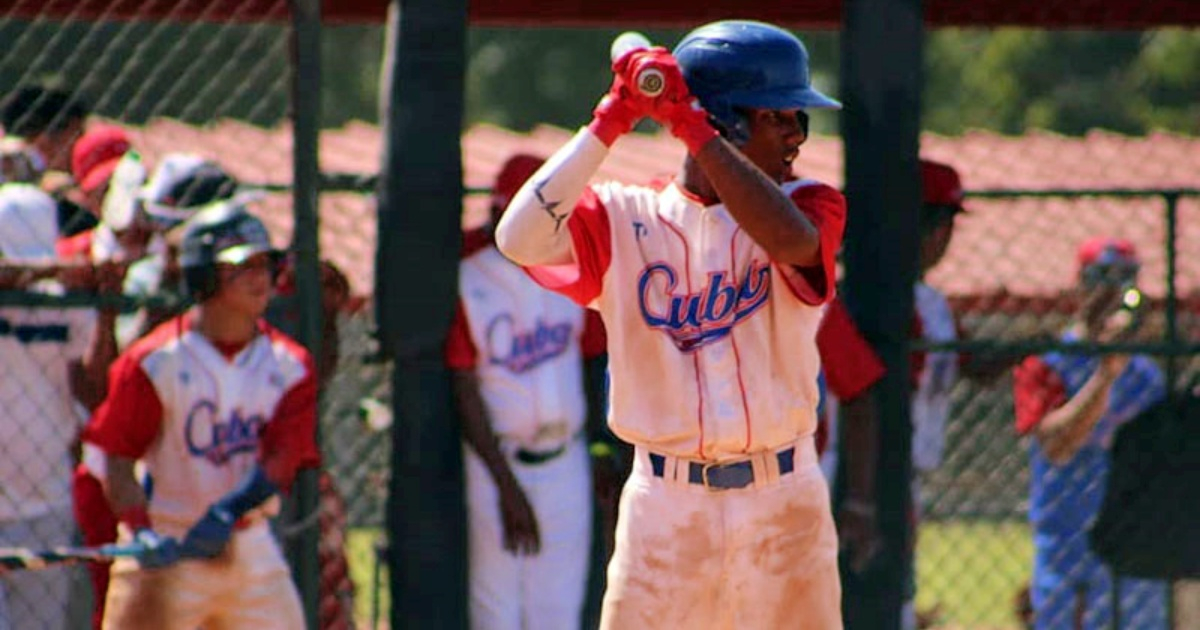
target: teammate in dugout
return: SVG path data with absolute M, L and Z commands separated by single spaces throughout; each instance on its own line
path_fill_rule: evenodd
M 1110 465 L 1110 450 L 1116 430 L 1167 396 L 1165 375 L 1148 355 L 1108 354 L 1099 357 L 1053 352 L 1027 359 L 1015 372 L 1014 393 L 1017 432 L 1034 436 L 1030 444 L 1031 478 L 1029 517 L 1032 525 L 1035 554 L 1031 589 L 1035 629 L 1072 628 L 1099 629 L 1113 627 L 1114 608 L 1120 609 L 1119 627 L 1146 630 L 1168 628 L 1166 584 L 1160 581 L 1120 578 L 1114 588 L 1112 573 L 1089 548 L 1088 532 L 1104 497 Z M 1135 286 L 1140 265 L 1132 243 L 1121 239 L 1101 237 L 1085 241 L 1078 250 L 1080 313 L 1062 336 L 1063 341 L 1113 342 L 1123 340 L 1136 331 L 1135 321 L 1121 308 L 1123 296 Z M 1118 607 L 1111 601 L 1114 593 L 1120 598 Z
M 504 258 L 489 239 L 468 239 L 460 271 L 460 301 L 446 345 L 446 362 L 454 372 L 454 391 L 464 436 L 470 560 L 470 624 L 482 630 L 579 627 L 585 599 L 591 547 L 593 499 L 586 431 L 588 421 L 599 422 L 600 409 L 589 408 L 585 394 L 584 360 L 605 353 L 603 326 L 584 308 L 537 285 L 518 267 Z M 491 224 L 495 225 L 512 195 L 545 161 L 530 155 L 515 155 L 504 164 L 494 187 Z
M 0 457 L 0 547 L 45 548 L 70 544 L 74 528 L 71 516 L 69 457 L 80 420 L 74 404 L 94 398 L 95 386 L 105 368 L 104 341 L 95 313 L 89 309 L 16 306 L 0 307 Z M 57 205 L 50 196 L 29 183 L 0 184 L 0 263 L 28 272 L 52 260 L 58 232 Z M 66 627 L 72 568 L 58 566 L 36 571 L 17 571 L 0 575 L 0 628 L 18 630 Z M 28 292 L 60 294 L 65 284 L 46 277 L 16 285 Z M 110 270 L 93 272 L 104 280 L 93 286 L 75 285 L 72 289 L 113 291 L 121 279 Z
M 810 86 L 806 49 L 795 36 L 770 24 L 724 20 L 689 33 L 672 53 L 660 47 L 627 52 L 613 63 L 614 85 L 594 110 L 594 118 L 518 192 L 496 231 L 499 248 L 546 286 L 600 311 L 608 334 L 611 381 L 609 423 L 615 435 L 635 445 L 635 462 L 621 499 L 616 550 L 610 564 L 601 627 L 726 628 L 841 628 L 837 543 L 826 482 L 818 466 L 813 436 L 817 423 L 819 359 L 814 339 L 823 305 L 835 292 L 835 264 L 845 222 L 845 201 L 837 189 L 811 180 L 790 180 L 793 162 L 807 136 L 807 109 L 836 109 L 841 105 Z M 660 123 L 687 146 L 688 153 L 675 180 L 657 189 L 611 183 L 587 185 L 613 143 L 646 116 Z M 638 72 L 649 65 L 663 73 L 664 91 L 651 99 L 636 89 Z
M 107 455 L 105 489 L 119 520 L 122 540 L 143 542 L 147 550 L 136 559 L 119 559 L 113 566 L 104 619 L 104 628 L 303 628 L 303 612 L 286 563 L 266 520 L 277 508 L 276 492 L 290 486 L 298 469 L 319 463 L 315 434 L 317 380 L 312 359 L 300 345 L 270 326 L 261 318 L 271 296 L 276 255 L 263 225 L 234 200 L 202 209 L 185 224 L 180 256 L 186 287 L 198 304 L 186 313 L 163 324 L 122 353 L 111 369 L 108 394 L 85 433 L 85 439 L 101 448 Z M 132 470 L 140 458 L 154 481 L 154 494 L 148 501 Z

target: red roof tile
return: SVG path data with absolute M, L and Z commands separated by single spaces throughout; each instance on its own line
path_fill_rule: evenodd
M 1144 261 L 1143 280 L 1150 295 L 1161 295 L 1165 286 L 1165 224 L 1162 198 L 1124 200 L 1096 197 L 1071 200 L 1058 198 L 970 199 L 970 212 L 961 219 L 946 258 L 931 274 L 930 281 L 956 296 L 1001 291 L 1025 295 L 1053 295 L 1073 285 L 1075 245 L 1090 235 L 1111 234 L 1133 239 Z M 1175 188 L 1199 185 L 1200 139 L 1162 133 L 1133 138 L 1099 131 L 1077 138 L 1036 131 L 1016 138 L 977 131 L 954 137 L 924 134 L 923 155 L 957 166 L 967 189 Z M 243 181 L 259 184 L 286 184 L 291 181 L 290 128 L 261 129 L 230 120 L 200 127 L 169 120 L 156 120 L 131 132 L 135 144 L 152 161 L 168 151 L 193 151 L 218 160 Z M 374 204 L 369 196 L 341 193 L 321 197 L 322 254 L 346 270 L 356 294 L 369 293 L 373 284 L 375 224 Z M 546 125 L 522 134 L 487 124 L 470 128 L 463 137 L 465 186 L 487 188 L 506 157 L 519 150 L 549 156 L 575 132 Z M 619 140 L 595 177 L 641 183 L 674 174 L 684 154 L 683 146 L 667 135 L 636 134 Z M 326 172 L 375 174 L 383 151 L 379 128 L 359 121 L 322 133 L 320 167 Z M 1184 198 L 1179 207 L 1178 282 L 1184 292 L 1200 292 L 1200 199 Z M 796 167 L 802 175 L 840 186 L 842 179 L 842 147 L 838 137 L 814 137 L 804 146 Z M 291 236 L 290 204 L 286 195 L 273 195 L 263 204 L 261 213 L 281 245 Z M 486 196 L 469 194 L 464 204 L 464 224 L 478 224 L 486 215 Z

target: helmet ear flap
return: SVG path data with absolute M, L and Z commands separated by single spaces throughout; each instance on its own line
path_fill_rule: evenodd
M 186 293 L 197 302 L 203 302 L 216 293 L 217 287 L 217 279 L 214 240 L 212 234 L 204 234 L 199 243 L 199 253 L 198 258 L 203 264 L 183 268 L 183 273 Z
M 711 98 L 701 103 L 709 115 L 709 121 L 725 139 L 736 146 L 743 146 L 749 139 L 750 135 L 749 122 L 745 114 L 733 106 L 724 98 Z

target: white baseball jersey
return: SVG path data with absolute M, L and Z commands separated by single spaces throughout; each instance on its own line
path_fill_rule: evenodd
M 834 259 L 844 228 L 844 200 L 836 190 L 810 180 L 787 183 L 783 188 L 820 229 L 823 266 L 811 280 L 790 266 L 776 264 L 735 222 L 723 205 L 706 206 L 673 183 L 660 190 L 608 182 L 587 190 L 568 222 L 577 264 L 572 267 L 536 267 L 529 270 L 539 282 L 601 311 L 609 339 L 610 381 L 609 425 L 620 438 L 665 454 L 694 459 L 727 460 L 784 444 L 815 433 L 819 361 L 814 339 L 821 314 L 819 306 L 834 293 Z
M 942 351 L 926 353 L 922 369 L 918 375 L 912 401 L 911 412 L 913 428 L 912 447 L 913 466 L 919 470 L 928 471 L 938 468 L 944 453 L 946 424 L 950 413 L 951 394 L 958 374 L 958 353 Z M 958 337 L 956 321 L 945 297 L 935 289 L 919 281 L 914 287 L 914 303 L 923 338 L 932 342 L 954 341 Z
M 80 419 L 74 409 L 74 400 L 68 382 L 68 363 L 83 356 L 91 342 L 95 329 L 95 313 L 86 309 L 30 308 L 7 307 L 0 309 L 0 438 L 0 477 L 3 487 L 0 503 L 0 521 L 29 518 L 45 514 L 54 509 L 70 505 L 70 447 L 78 434 Z
M 243 348 L 221 350 L 192 328 L 190 313 L 168 321 L 137 342 L 114 363 L 109 394 L 88 427 L 84 438 L 112 454 L 142 460 L 155 485 L 147 510 L 156 529 L 166 535 L 182 536 L 213 502 L 232 491 L 257 461 L 260 449 L 268 446 L 295 459 L 299 466 L 315 465 L 319 459 L 314 437 L 316 383 L 311 360 L 302 346 L 262 322 L 261 333 Z
M 532 450 L 551 450 L 560 447 L 583 428 L 586 414 L 580 342 L 585 320 L 583 309 L 566 298 L 541 288 L 519 267 L 506 260 L 495 247 L 487 247 L 463 259 L 459 279 L 461 301 L 471 342 L 477 353 L 474 363 L 481 395 L 486 404 L 493 430 L 504 442 Z

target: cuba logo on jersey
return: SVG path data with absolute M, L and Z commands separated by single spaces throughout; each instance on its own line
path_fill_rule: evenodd
M 235 410 L 225 422 L 217 417 L 217 405 L 211 401 L 201 400 L 194 405 L 187 415 L 184 428 L 186 441 L 189 454 L 196 457 L 203 457 L 215 465 L 223 465 L 236 454 L 256 451 L 258 446 L 258 436 L 266 421 L 265 417 L 255 414 L 245 416 L 241 410 Z
M 723 339 L 729 335 L 735 325 L 756 313 L 766 302 L 770 294 L 770 265 L 752 260 L 743 277 L 736 283 L 732 273 L 726 271 L 710 272 L 707 283 L 699 292 L 677 294 L 678 273 L 669 263 L 659 262 L 648 265 L 639 275 L 638 286 L 639 307 L 644 320 L 650 327 L 658 329 L 669 335 L 678 349 L 683 352 L 692 352 Z
M 487 350 L 490 364 L 502 366 L 514 373 L 522 373 L 530 370 L 544 362 L 562 354 L 569 346 L 572 328 L 570 323 L 547 324 L 539 318 L 533 330 L 518 330 L 512 316 L 506 313 L 498 316 L 489 323 L 486 330 Z

